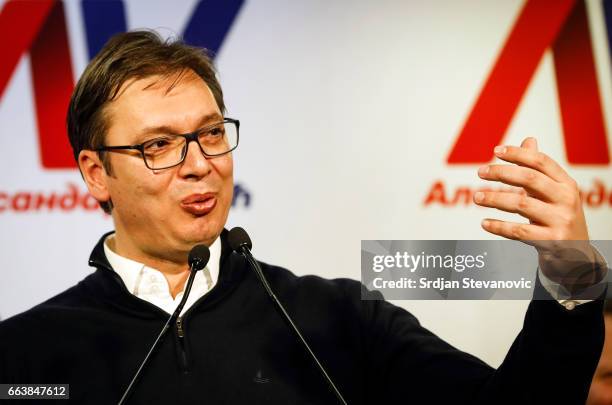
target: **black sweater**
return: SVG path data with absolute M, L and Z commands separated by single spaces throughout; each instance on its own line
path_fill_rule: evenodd
M 328 280 L 312 276 L 298 277 L 287 270 L 261 263 L 275 291 L 350 404 L 478 404 L 583 404 L 603 343 L 602 300 L 586 303 L 569 312 L 555 301 L 532 301 L 527 312 L 523 329 L 515 341 L 501 367 L 495 370 L 476 358 L 454 348 L 423 328 L 411 314 L 384 301 L 361 301 L 361 283 L 346 279 Z M 230 252 L 223 236 L 220 276 L 217 285 L 184 314 L 182 332 L 176 327 L 168 334 L 143 374 L 128 404 L 305 404 L 338 403 L 325 382 L 272 306 L 264 291 L 242 257 Z M 120 278 L 110 267 L 103 250 L 103 237 L 91 253 L 90 264 L 98 269 L 75 286 L 26 312 L 0 323 L 0 383 L 69 383 L 71 400 L 58 403 L 112 404 L 117 402 L 168 316 L 163 310 L 130 294 Z

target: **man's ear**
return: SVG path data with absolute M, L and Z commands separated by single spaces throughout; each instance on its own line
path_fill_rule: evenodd
M 97 152 L 89 150 L 83 150 L 79 153 L 78 160 L 78 164 L 83 177 L 90 193 L 98 202 L 106 202 L 110 200 L 110 196 L 107 183 L 107 179 L 108 175 Z

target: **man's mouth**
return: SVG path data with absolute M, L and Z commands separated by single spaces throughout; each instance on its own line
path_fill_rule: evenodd
M 187 197 L 181 201 L 181 207 L 186 211 L 193 215 L 198 216 L 202 216 L 207 214 L 215 208 L 217 201 L 217 199 L 214 193 L 207 193 L 203 194 L 193 194 Z

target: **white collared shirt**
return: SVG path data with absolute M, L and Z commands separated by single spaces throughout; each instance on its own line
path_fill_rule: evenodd
M 137 297 L 153 304 L 170 314 L 176 309 L 183 296 L 183 291 L 179 292 L 176 297 L 172 298 L 167 280 L 160 271 L 115 253 L 109 246 L 109 240 L 115 237 L 111 233 L 104 242 L 104 250 L 108 261 L 113 269 L 122 279 L 129 292 Z M 213 288 L 218 279 L 221 253 L 221 242 L 219 236 L 210 247 L 210 259 L 206 267 L 196 273 L 191 291 L 181 315 L 185 313 L 195 302 Z

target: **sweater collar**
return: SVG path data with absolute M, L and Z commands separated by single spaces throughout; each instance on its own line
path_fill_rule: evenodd
M 224 228 L 220 236 L 221 240 L 221 257 L 219 267 L 219 274 L 217 283 L 220 288 L 214 288 L 212 292 L 215 290 L 224 289 L 223 285 L 239 280 L 244 272 L 244 266 L 240 264 L 244 259 L 232 250 L 227 239 L 228 230 Z M 128 291 L 118 274 L 114 271 L 105 254 L 104 247 L 104 240 L 115 231 L 111 231 L 104 234 L 99 240 L 92 251 L 89 260 L 89 265 L 96 268 L 107 276 L 110 275 L 126 293 Z
M 109 231 L 101 237 L 90 254 L 89 263 L 90 266 L 112 271 L 112 267 L 107 258 L 104 249 L 104 243 L 107 237 L 116 231 Z M 220 268 L 223 264 L 232 252 L 227 239 L 228 230 L 224 228 L 222 231 L 220 236 L 221 240 L 221 251 Z
M 166 313 L 154 305 L 138 298 L 129 292 L 119 275 L 113 270 L 104 253 L 104 241 L 112 232 L 108 232 L 102 236 L 94 248 L 90 256 L 89 265 L 98 269 L 95 273 L 83 280 L 84 285 L 92 295 L 106 302 L 120 311 L 129 312 L 136 316 L 145 316 L 166 317 Z M 219 277 L 216 285 L 203 297 L 198 300 L 188 312 L 205 308 L 213 305 L 223 299 L 237 287 L 247 271 L 248 265 L 242 256 L 232 251 L 227 240 L 228 231 L 224 229 L 221 234 L 221 255 Z

